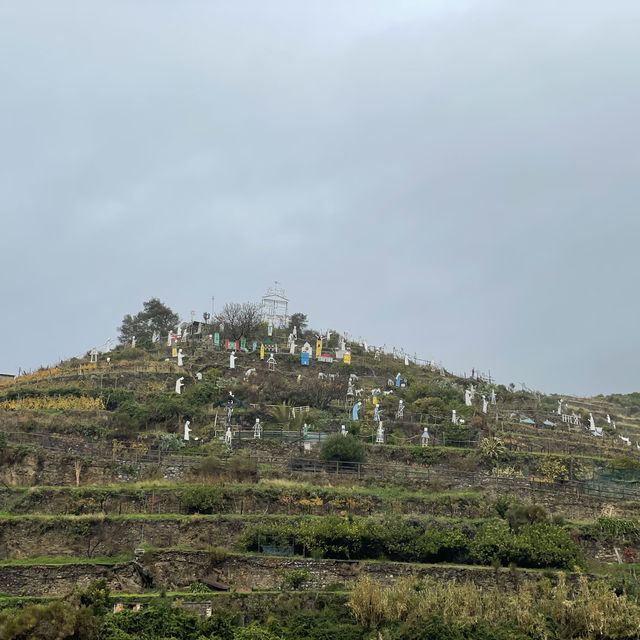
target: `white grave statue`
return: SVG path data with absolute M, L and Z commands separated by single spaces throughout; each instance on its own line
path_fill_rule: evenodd
M 456 410 L 452 410 L 452 414 L 451 421 L 454 425 L 458 424 L 458 420 L 456 414 Z
M 354 394 L 353 384 L 351 380 L 349 380 L 348 385 L 347 392 L 347 396 L 353 396 Z
M 253 428 L 253 435 L 254 439 L 261 439 L 262 429 L 262 428 L 259 417 L 258 419 L 257 417 Z
M 475 390 L 473 384 L 471 384 L 470 387 L 470 393 L 471 399 L 472 401 L 475 397 Z
M 171 331 L 169 331 L 167 337 L 167 346 L 171 346 L 172 342 L 171 337 L 172 339 L 172 335 Z
M 202 373 L 201 372 L 197 372 L 196 375 L 196 377 L 198 381 L 202 381 L 203 377 Z
M 136 336 L 133 336 L 131 343 L 131 348 L 135 348 L 136 346 Z
M 464 397 L 465 405 L 468 406 L 472 406 L 472 402 L 471 393 L 470 389 L 466 389 L 465 392 Z
M 607 414 L 606 417 L 607 424 L 611 425 L 611 419 L 609 414 Z
M 229 368 L 231 369 L 235 369 L 235 362 L 237 357 L 235 351 L 231 353 L 229 359 Z
M 176 380 L 175 387 L 175 392 L 179 394 L 181 394 L 181 390 L 184 385 L 184 377 L 181 377 Z
M 429 442 L 429 438 L 430 438 L 427 425 L 426 427 L 425 425 L 423 432 L 421 436 L 421 446 L 423 447 L 428 446 Z
M 589 427 L 591 431 L 595 431 L 595 422 L 592 413 L 589 413 Z
M 191 430 L 190 427 L 190 421 L 187 420 L 184 425 L 184 440 L 189 442 Z
M 616 425 L 615 421 L 612 421 L 612 427 L 615 431 L 616 428 Z
M 485 395 L 483 393 L 482 398 L 482 412 L 486 414 L 488 410 L 488 402 Z
M 297 326 L 294 326 L 293 329 L 293 335 L 294 339 L 297 339 Z
M 90 362 L 93 363 L 97 363 L 98 350 L 95 347 L 91 349 L 90 354 Z
M 379 404 L 376 403 L 374 406 L 374 418 L 373 416 L 374 421 L 379 422 L 380 420 L 380 415 Z
M 409 360 L 408 355 L 405 355 L 404 360 L 405 366 L 408 366 L 409 364 Z
M 229 425 L 225 433 L 225 443 L 227 447 L 231 448 L 232 442 L 232 433 L 231 428 Z
M 295 341 L 292 341 L 290 344 L 290 348 L 289 352 L 291 355 L 295 355 L 295 347 L 296 349 Z
M 182 367 L 183 365 L 183 352 L 181 348 L 177 350 L 177 360 L 178 366 Z
M 563 400 L 562 398 L 558 400 L 557 415 L 562 415 L 562 404 Z
M 341 432 L 340 432 L 342 436 L 346 437 L 348 434 L 347 430 L 346 429 L 345 425 L 341 425 Z
M 402 399 L 399 399 L 399 402 L 398 407 L 396 413 L 396 419 L 401 419 L 403 418 L 404 410 L 404 403 Z
M 267 361 L 269 371 L 275 371 L 276 364 L 277 364 L 273 354 L 272 353 Z
M 155 343 L 159 341 L 160 336 L 160 332 L 156 330 L 154 330 L 152 334 L 152 342 Z
M 376 444 L 383 444 L 384 442 L 384 430 L 382 421 L 379 421 L 376 436 Z
M 494 390 L 492 390 L 490 396 L 490 401 L 491 405 L 496 405 L 496 395 Z
M 271 337 L 272 337 L 273 333 L 273 324 L 270 322 L 268 325 L 268 336 Z

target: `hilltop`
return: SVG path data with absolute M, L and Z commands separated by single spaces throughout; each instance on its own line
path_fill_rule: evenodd
M 438 637 L 443 630 L 483 638 L 482 623 L 505 637 L 589 637 L 562 621 L 554 608 L 561 599 L 595 613 L 606 607 L 625 630 L 640 621 L 635 573 L 640 531 L 636 517 L 640 494 L 640 394 L 580 398 L 547 395 L 498 384 L 479 375 L 462 379 L 441 366 L 332 332 L 306 330 L 303 313 L 281 328 L 254 320 L 242 328 L 212 321 L 183 323 L 165 333 L 139 315 L 125 317 L 120 346 L 87 354 L 0 384 L 0 593 L 0 624 L 17 627 L 35 615 L 48 619 L 55 603 L 78 635 L 81 613 L 91 618 L 103 637 L 130 638 L 141 628 L 155 638 L 152 619 L 162 619 L 166 637 L 294 638 L 303 624 L 307 637 L 376 637 L 373 628 L 384 629 L 385 637 Z M 448 615 L 446 606 L 476 598 L 479 618 Z M 529 622 L 515 618 L 507 602 L 528 613 Z M 394 598 L 414 604 L 399 613 Z M 614 637 L 610 618 L 601 637 Z M 537 625 L 547 619 L 545 636 Z

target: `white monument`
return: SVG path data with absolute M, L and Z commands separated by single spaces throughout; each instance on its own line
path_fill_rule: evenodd
M 466 389 L 464 395 L 464 399 L 466 407 L 467 406 L 472 406 L 472 396 L 471 391 L 470 389 Z
M 421 436 L 421 446 L 426 447 L 424 446 L 428 446 L 429 442 L 429 435 L 428 428 L 426 425 Z
M 379 421 L 376 436 L 376 444 L 384 444 L 384 430 L 382 421 Z
M 452 414 L 451 421 L 454 425 L 458 424 L 458 420 L 456 414 L 456 410 L 452 410 Z
M 346 437 L 348 434 L 347 430 L 346 429 L 345 425 L 341 425 L 341 435 Z
M 182 387 L 184 386 L 184 377 L 181 377 L 176 380 L 175 388 L 175 392 L 179 394 L 181 394 Z
M 496 405 L 496 395 L 494 390 L 492 390 L 490 396 L 490 401 L 491 405 Z
M 98 350 L 95 347 L 91 349 L 90 354 L 90 362 L 93 363 L 97 363 Z
M 253 428 L 253 435 L 254 439 L 261 439 L 262 429 L 262 428 L 259 417 L 258 419 L 257 417 Z
M 399 402 L 398 407 L 396 413 L 396 419 L 401 419 L 403 418 L 404 410 L 404 403 L 402 399 L 399 399 Z
M 229 368 L 231 369 L 235 369 L 235 362 L 237 357 L 235 351 L 231 353 L 229 357 Z
M 229 425 L 225 433 L 225 443 L 228 448 L 231 448 L 232 444 L 232 433 L 231 428 Z
M 273 354 L 272 353 L 267 361 L 269 371 L 275 371 L 276 365 L 276 361 Z
M 558 400 L 557 415 L 562 415 L 562 404 L 563 400 L 562 398 Z
M 189 442 L 191 430 L 190 425 L 190 421 L 187 420 L 184 425 L 184 440 Z
M 488 410 L 488 402 L 485 395 L 483 393 L 482 398 L 482 412 L 486 414 Z
M 178 366 L 182 367 L 183 365 L 183 352 L 181 348 L 177 350 L 177 360 Z

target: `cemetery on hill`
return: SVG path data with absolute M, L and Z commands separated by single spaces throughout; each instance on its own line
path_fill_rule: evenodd
M 12 638 L 282 638 L 640 638 L 640 587 L 636 575 L 640 542 L 640 394 L 580 397 L 545 394 L 499 382 L 473 369 L 469 376 L 452 373 L 445 364 L 392 345 L 377 345 L 334 328 L 318 330 L 303 312 L 292 313 L 284 290 L 277 284 L 257 303 L 227 303 L 220 311 L 182 320 L 159 299 L 151 298 L 137 314 L 124 316 L 118 336 L 88 349 L 85 354 L 36 371 L 0 379 L 0 640 Z

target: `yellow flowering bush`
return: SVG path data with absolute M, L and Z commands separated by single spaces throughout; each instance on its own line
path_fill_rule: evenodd
M 10 411 L 23 409 L 30 410 L 75 410 L 80 411 L 101 410 L 105 409 L 104 401 L 100 398 L 94 398 L 83 396 L 78 397 L 76 396 L 69 395 L 52 397 L 45 396 L 22 398 L 4 401 L 0 402 L 0 410 L 8 410 Z

